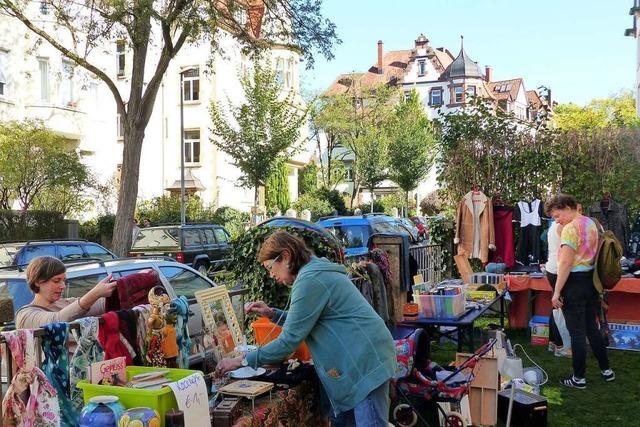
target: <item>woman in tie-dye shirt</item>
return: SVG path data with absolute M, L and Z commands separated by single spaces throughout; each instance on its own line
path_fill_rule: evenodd
M 599 331 L 596 320 L 600 307 L 600 297 L 593 284 L 593 269 L 599 241 L 598 227 L 593 220 L 580 214 L 577 202 L 573 196 L 560 194 L 547 202 L 545 208 L 547 213 L 563 226 L 560 249 L 558 253 L 557 280 L 552 299 L 553 308 L 561 308 L 571 337 L 573 369 L 573 375 L 559 381 L 564 386 L 580 389 L 586 389 L 586 338 L 588 338 L 593 352 L 598 362 L 604 381 L 613 381 L 615 377 L 614 372 L 610 369 L 604 336 Z

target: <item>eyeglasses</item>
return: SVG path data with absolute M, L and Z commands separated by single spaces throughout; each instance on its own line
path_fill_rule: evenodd
M 270 272 L 272 270 L 274 263 L 278 260 L 281 255 L 280 253 L 279 255 L 274 258 L 270 263 L 265 266 L 266 270 Z

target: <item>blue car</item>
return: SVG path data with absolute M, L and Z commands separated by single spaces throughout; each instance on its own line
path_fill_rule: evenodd
M 338 216 L 321 218 L 318 224 L 332 232 L 340 241 L 345 249 L 345 257 L 353 257 L 368 254 L 368 242 L 371 235 L 379 233 L 405 234 L 409 235 L 412 243 L 414 242 L 410 232 L 395 218 L 385 214 L 374 213 L 355 216 Z

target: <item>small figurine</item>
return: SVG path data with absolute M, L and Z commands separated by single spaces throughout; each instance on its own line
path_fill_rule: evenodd
M 166 321 L 165 319 L 166 307 L 170 302 L 170 298 L 162 286 L 156 286 L 149 291 L 148 298 L 152 308 L 151 313 L 147 322 L 147 351 L 146 360 L 151 366 L 158 367 L 165 367 L 167 366 L 163 349 L 163 344 L 165 340 L 165 331 Z M 175 335 L 175 327 L 173 330 Z

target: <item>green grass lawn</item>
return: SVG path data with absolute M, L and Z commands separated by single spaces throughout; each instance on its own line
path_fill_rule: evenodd
M 542 387 L 541 393 L 548 399 L 548 426 L 578 426 L 582 427 L 603 426 L 640 426 L 640 353 L 626 351 L 608 350 L 612 369 L 616 372 L 616 381 L 607 383 L 601 377 L 597 363 L 590 350 L 587 359 L 587 390 L 568 389 L 559 384 L 559 380 L 572 372 L 571 359 L 556 357 L 544 347 L 531 345 L 526 330 L 507 330 L 507 337 L 514 343 L 520 343 L 532 359 L 549 374 L 549 382 Z M 432 344 L 432 358 L 442 364 L 449 364 L 455 357 L 455 344 Z M 534 366 L 518 348 L 517 355 L 522 358 L 524 367 Z M 475 346 L 480 346 L 477 338 Z

